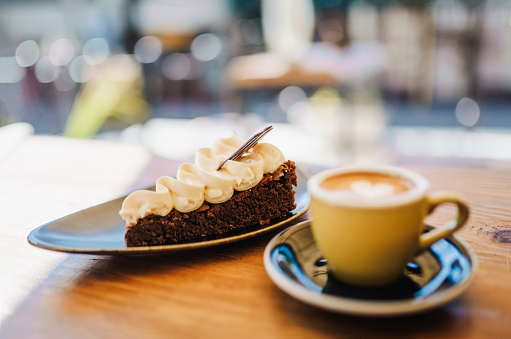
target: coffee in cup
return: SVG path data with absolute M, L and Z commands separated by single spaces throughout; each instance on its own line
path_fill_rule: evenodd
M 468 205 L 454 193 L 428 194 L 429 184 L 425 178 L 417 173 L 401 168 L 386 166 L 352 166 L 321 172 L 311 177 L 307 185 L 312 197 L 311 205 L 312 233 L 320 251 L 327 260 L 331 274 L 339 280 L 351 284 L 361 286 L 380 286 L 394 282 L 401 277 L 408 261 L 417 253 L 429 247 L 437 241 L 448 236 L 463 225 L 468 218 Z M 445 202 L 452 202 L 458 206 L 458 214 L 456 218 L 428 233 L 422 234 L 425 217 L 437 206 Z

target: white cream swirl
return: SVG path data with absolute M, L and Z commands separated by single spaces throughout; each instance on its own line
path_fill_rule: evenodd
M 224 202 L 231 198 L 234 192 L 247 190 L 257 185 L 262 180 L 264 173 L 272 173 L 285 162 L 285 157 L 277 147 L 268 143 L 259 143 L 237 161 L 227 161 L 220 171 L 215 169 L 245 142 L 241 137 L 234 133 L 230 138 L 217 140 L 211 148 L 201 148 L 196 152 L 194 164 L 184 163 L 179 166 L 176 178 L 165 176 L 160 177 L 156 183 L 156 191 L 141 190 L 131 193 L 123 202 L 120 214 L 126 222 L 126 227 L 129 227 L 137 222 L 137 220 L 151 214 L 166 216 L 173 208 L 183 213 L 194 211 L 200 207 L 204 201 L 215 204 Z

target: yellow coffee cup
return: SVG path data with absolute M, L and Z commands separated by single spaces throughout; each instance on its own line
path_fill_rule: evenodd
M 429 194 L 429 182 L 418 173 L 398 167 L 382 166 L 350 166 L 321 172 L 308 179 L 307 186 L 312 198 L 310 211 L 312 218 L 311 225 L 313 236 L 321 253 L 327 260 L 330 272 L 339 280 L 353 285 L 370 287 L 390 284 L 401 277 L 408 262 L 415 254 L 429 247 L 437 241 L 448 236 L 461 227 L 467 221 L 469 213 L 468 204 L 456 194 L 447 192 L 443 193 Z M 456 217 L 449 222 L 427 233 L 423 233 L 424 220 L 438 205 L 447 202 L 454 203 L 458 209 Z

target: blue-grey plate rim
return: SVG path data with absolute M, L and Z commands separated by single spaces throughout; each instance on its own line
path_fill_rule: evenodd
M 297 167 L 297 184 L 295 198 L 297 206 L 288 218 L 278 221 L 262 227 L 253 227 L 213 237 L 177 244 L 139 247 L 127 247 L 124 242 L 125 225 L 118 213 L 125 196 L 80 211 L 42 225 L 31 231 L 27 238 L 28 242 L 37 247 L 60 252 L 105 255 L 117 254 L 122 255 L 146 255 L 159 254 L 210 247 L 239 241 L 257 236 L 279 228 L 302 215 L 307 211 L 310 205 L 310 196 L 306 188 L 307 175 Z

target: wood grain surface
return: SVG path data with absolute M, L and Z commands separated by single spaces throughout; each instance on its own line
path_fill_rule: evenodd
M 48 139 L 34 137 L 8 158 L 0 162 L 0 203 L 2 214 L 0 229 L 0 338 L 349 338 L 511 338 L 511 272 L 510 265 L 511 237 L 511 171 L 502 169 L 463 167 L 407 166 L 425 175 L 431 182 L 432 190 L 450 190 L 458 192 L 469 201 L 472 211 L 469 222 L 458 234 L 475 252 L 479 260 L 479 270 L 473 283 L 460 298 L 435 310 L 412 316 L 383 319 L 362 318 L 326 312 L 304 304 L 290 297 L 275 286 L 264 271 L 262 255 L 266 245 L 278 231 L 255 238 L 214 248 L 165 255 L 140 257 L 100 256 L 58 253 L 33 247 L 27 243 L 26 237 L 30 230 L 45 222 L 122 194 L 131 189 L 148 185 L 160 174 L 175 172 L 177 163 L 149 156 L 140 150 L 102 142 L 76 142 L 72 148 L 83 155 L 72 164 L 68 163 L 67 144 L 58 138 Z M 448 219 L 453 212 L 451 207 L 442 208 L 428 219 L 433 223 L 440 223 Z M 37 145 L 43 143 L 51 144 L 51 151 L 42 151 Z M 45 162 L 37 167 L 34 161 Z M 53 164 L 45 163 L 49 157 Z

